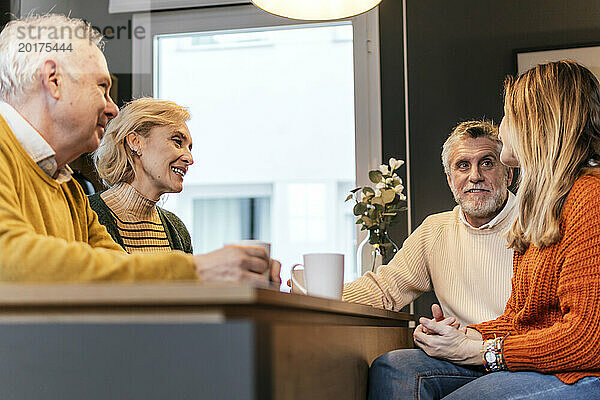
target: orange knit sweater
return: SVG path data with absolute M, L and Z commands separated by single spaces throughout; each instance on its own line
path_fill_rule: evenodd
M 577 180 L 567 198 L 561 217 L 561 240 L 549 247 L 540 250 L 533 245 L 522 254 L 514 253 L 513 267 L 512 292 L 503 315 L 494 320 L 471 326 L 480 332 L 485 339 L 511 334 L 504 340 L 503 353 L 508 369 L 512 371 L 528 370 L 554 374 L 562 381 L 569 384 L 587 376 L 600 376 L 600 177 L 586 175 Z

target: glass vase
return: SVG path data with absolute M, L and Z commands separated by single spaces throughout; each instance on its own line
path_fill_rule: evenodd
M 387 230 L 382 231 L 378 230 L 371 230 L 366 238 L 362 241 L 358 247 L 357 253 L 358 273 L 361 275 L 368 271 L 375 272 L 378 267 L 389 262 L 395 255 L 399 249 L 398 245 L 389 237 Z

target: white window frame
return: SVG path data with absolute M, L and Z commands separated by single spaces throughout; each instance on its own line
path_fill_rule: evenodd
M 193 199 L 205 199 L 228 198 L 237 197 L 241 198 L 256 197 L 267 197 L 272 198 L 273 194 L 273 188 L 271 184 L 247 184 L 225 185 L 210 185 L 212 184 L 203 185 L 191 184 L 181 193 L 177 194 L 177 200 L 179 204 L 186 205 L 180 209 L 182 213 L 178 216 L 182 219 L 191 221 L 193 216 Z
M 154 90 L 152 72 L 154 57 L 153 39 L 155 35 L 238 29 L 252 29 L 258 27 L 289 25 L 315 24 L 315 21 L 302 21 L 283 18 L 268 14 L 251 5 L 234 5 L 225 7 L 152 13 L 133 14 L 133 27 L 144 26 L 146 35 L 144 40 L 132 40 L 132 68 L 133 72 L 132 87 L 134 97 L 152 96 Z M 356 186 L 369 185 L 368 171 L 377 168 L 381 163 L 382 154 L 381 137 L 381 99 L 380 76 L 379 25 L 379 12 L 377 7 L 371 11 L 352 18 L 354 51 L 355 143 Z M 366 236 L 366 232 L 357 229 L 357 246 Z

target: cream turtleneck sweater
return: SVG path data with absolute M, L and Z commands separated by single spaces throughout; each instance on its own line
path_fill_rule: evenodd
M 130 253 L 151 253 L 172 251 L 163 225 L 156 208 L 156 202 L 145 197 L 136 191 L 134 187 L 126 183 L 120 183 L 101 194 L 102 199 L 110 209 L 114 217 L 126 251 Z
M 515 196 L 511 193 L 506 205 L 499 215 L 483 227 L 475 228 L 467 223 L 458 205 L 451 211 L 429 216 L 408 238 L 390 263 L 379 268 L 375 274 L 369 272 L 360 278 L 344 286 L 343 300 L 398 311 L 426 291 L 434 290 L 446 315 L 455 317 L 464 326 L 493 319 L 502 314 L 511 291 L 511 284 L 513 251 L 507 248 L 507 243 L 503 233 L 509 229 L 515 214 Z

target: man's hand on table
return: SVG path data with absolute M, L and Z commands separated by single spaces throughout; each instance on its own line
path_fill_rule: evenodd
M 227 246 L 209 253 L 193 255 L 196 268 L 196 272 L 200 280 L 206 282 L 239 282 L 243 281 L 258 282 L 264 282 L 269 280 L 277 284 L 281 284 L 280 274 L 281 264 L 276 260 L 270 259 L 264 249 L 256 247 Z M 269 276 L 263 275 L 268 269 L 270 271 Z

